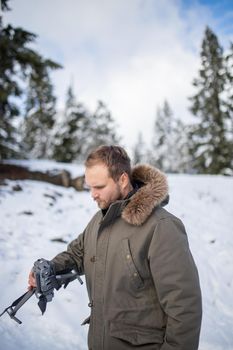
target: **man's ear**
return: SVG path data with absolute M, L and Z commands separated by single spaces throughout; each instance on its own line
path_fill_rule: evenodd
M 119 179 L 119 183 L 122 188 L 126 188 L 128 186 L 129 182 L 129 178 L 128 174 L 124 172 L 125 173 L 122 173 Z

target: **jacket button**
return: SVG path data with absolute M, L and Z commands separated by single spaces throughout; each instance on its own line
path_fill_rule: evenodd
M 92 256 L 90 260 L 93 264 L 96 260 L 96 257 L 94 256 Z
M 130 255 L 128 254 L 127 253 L 126 257 L 129 261 L 130 258 Z

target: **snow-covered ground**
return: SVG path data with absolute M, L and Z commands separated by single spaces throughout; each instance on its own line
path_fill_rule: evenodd
M 170 195 L 170 202 L 167 209 L 182 219 L 187 229 L 191 249 L 199 270 L 203 296 L 203 321 L 200 345 L 199 350 L 233 350 L 233 178 L 219 176 L 169 175 Z M 0 188 L 0 312 L 12 303 L 15 299 L 26 291 L 28 274 L 34 261 L 40 257 L 50 259 L 59 252 L 66 249 L 66 244 L 52 241 L 61 238 L 68 242 L 77 236 L 85 227 L 87 223 L 96 210 L 96 206 L 87 192 L 77 192 L 72 188 L 64 188 L 45 183 L 32 181 L 6 181 L 5 185 Z M 87 349 L 86 340 L 87 326 L 80 326 L 81 322 L 89 315 L 88 300 L 84 284 L 80 285 L 78 281 L 74 281 L 65 289 L 57 291 L 52 302 L 48 303 L 46 313 L 42 316 L 37 305 L 37 300 L 34 295 L 19 311 L 17 315 L 23 322 L 20 326 L 5 314 L 0 318 L 0 350 L 14 350 L 18 349 L 29 350 Z M 80 166 L 60 164 L 40 161 L 30 163 L 30 169 L 37 170 L 67 168 L 74 177 L 81 174 L 84 169 Z M 18 184 L 23 190 L 15 192 L 13 188 Z

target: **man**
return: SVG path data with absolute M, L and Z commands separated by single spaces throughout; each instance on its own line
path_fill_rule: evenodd
M 202 312 L 201 295 L 197 270 L 190 251 L 184 226 L 180 220 L 162 208 L 168 201 L 168 187 L 165 175 L 157 169 L 147 165 L 139 165 L 131 170 L 129 157 L 123 148 L 116 146 L 101 146 L 88 155 L 86 162 L 85 181 L 100 209 L 91 220 L 82 234 L 68 245 L 67 251 L 58 254 L 52 261 L 57 272 L 70 268 L 76 269 L 80 275 L 85 274 L 88 293 L 90 300 L 91 315 L 84 323 L 90 323 L 88 338 L 89 350 L 129 350 L 133 349 L 156 350 L 197 350 L 198 346 Z M 30 273 L 29 286 L 35 286 L 35 280 Z

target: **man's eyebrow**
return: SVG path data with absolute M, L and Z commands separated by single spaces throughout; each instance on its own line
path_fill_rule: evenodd
M 88 188 L 92 188 L 90 187 L 95 188 L 104 188 L 105 186 L 105 184 L 97 185 L 89 186 L 91 185 L 88 185 L 85 181 L 85 187 Z
M 105 184 L 101 185 L 97 185 L 91 187 L 97 188 L 101 188 L 105 187 Z

